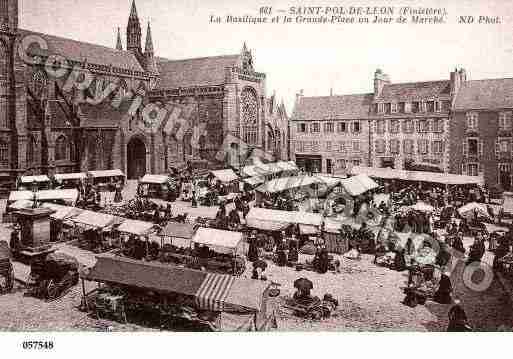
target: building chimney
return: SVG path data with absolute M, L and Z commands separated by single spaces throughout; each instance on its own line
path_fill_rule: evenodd
M 333 96 L 333 88 L 330 88 L 330 96 Z
M 304 94 L 304 90 L 302 88 L 296 95 L 296 103 L 299 103 Z
M 386 84 L 390 84 L 390 81 L 389 76 L 384 73 L 383 73 L 381 69 L 377 69 L 374 74 L 374 96 L 378 98 L 381 94 L 383 89 Z
M 459 71 L 460 79 L 460 85 L 464 85 L 462 84 L 467 81 L 467 74 L 465 69 L 463 68 L 462 67 Z
M 461 86 L 461 71 L 460 73 L 456 67 L 453 72 L 450 73 L 450 78 L 451 96 L 455 96 L 458 93 Z

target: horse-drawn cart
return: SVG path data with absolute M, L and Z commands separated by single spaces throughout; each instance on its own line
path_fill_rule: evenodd
M 54 300 L 66 294 L 68 290 L 77 284 L 79 279 L 79 266 L 78 262 L 75 258 L 63 253 L 51 253 L 42 260 L 31 263 L 31 271 L 27 282 L 28 288 L 27 294 L 47 300 Z

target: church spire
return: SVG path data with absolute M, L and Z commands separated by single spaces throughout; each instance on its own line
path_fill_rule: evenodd
M 133 0 L 127 27 L 127 50 L 139 55 L 142 53 L 141 47 L 142 33 L 136 7 L 135 0 Z
M 118 26 L 117 33 L 117 38 L 116 49 L 122 51 L 123 49 L 121 37 L 120 30 L 120 29 Z
M 145 50 L 145 54 L 153 56 L 154 52 L 154 50 L 151 32 L 151 27 L 150 22 L 148 22 L 146 38 Z
M 135 0 L 133 0 L 132 3 L 130 15 L 130 18 L 133 18 L 138 19 L 138 17 L 136 5 Z

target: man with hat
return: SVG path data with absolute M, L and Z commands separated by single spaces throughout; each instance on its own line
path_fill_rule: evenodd
M 258 258 L 258 248 L 257 243 L 256 232 L 257 231 L 253 230 L 248 239 L 249 240 L 248 259 L 250 262 L 254 262 L 259 259 Z

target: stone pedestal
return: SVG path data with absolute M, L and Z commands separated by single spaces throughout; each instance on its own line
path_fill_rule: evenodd
M 54 211 L 47 208 L 36 208 L 32 209 L 24 209 L 14 212 L 21 227 L 20 234 L 20 248 L 22 252 L 39 253 L 47 251 L 51 248 L 50 239 L 50 216 Z

